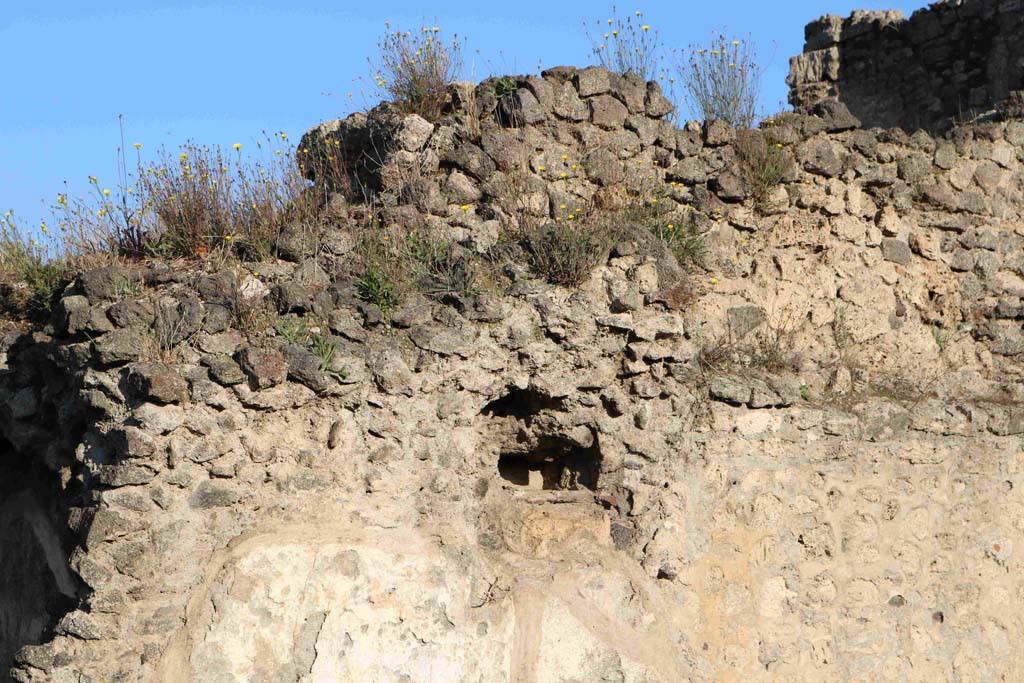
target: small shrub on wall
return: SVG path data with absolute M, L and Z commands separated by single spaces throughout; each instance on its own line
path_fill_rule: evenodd
M 422 27 L 418 32 L 396 30 L 390 31 L 378 42 L 379 54 L 376 62 L 371 60 L 376 84 L 404 112 L 417 114 L 429 121 L 436 121 L 440 116 L 447 94 L 447 87 L 458 78 L 462 68 L 462 46 L 456 34 L 450 41 L 443 38 L 440 27 Z
M 750 40 L 729 39 L 723 34 L 717 34 L 707 46 L 692 46 L 688 68 L 680 65 L 679 70 L 684 79 L 687 99 L 693 110 L 704 120 L 721 119 L 740 129 L 752 128 L 758 116 L 757 107 L 762 71 L 757 64 L 755 51 Z

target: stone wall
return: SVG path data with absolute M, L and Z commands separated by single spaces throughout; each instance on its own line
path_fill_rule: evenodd
M 1024 123 L 965 126 L 949 138 L 854 127 L 841 110 L 779 116 L 752 138 L 718 122 L 671 127 L 655 85 L 624 82 L 600 70 L 561 69 L 496 90 L 496 82 L 456 87 L 450 113 L 436 124 L 383 109 L 317 127 L 303 141 L 306 156 L 352 143 L 366 164 L 349 166 L 351 195 L 373 194 L 375 237 L 391 245 L 410 230 L 429 231 L 466 255 L 491 261 L 502 277 L 484 292 L 408 292 L 390 315 L 359 297 L 350 264 L 361 206 L 337 196 L 338 218 L 321 236 L 286 230 L 278 262 L 207 261 L 188 268 L 150 262 L 85 271 L 64 291 L 47 327 L 10 329 L 0 342 L 0 429 L 9 457 L 47 468 L 70 536 L 69 566 L 86 587 L 15 655 L 17 682 L 394 681 L 734 681 L 1021 680 L 1024 525 L 1024 329 Z M 568 210 L 611 211 L 601 203 L 652 187 L 700 233 L 708 251 L 702 265 L 684 269 L 645 225 L 624 233 L 577 290 L 550 285 L 524 265 L 516 231 L 527 214 L 564 230 Z M 787 170 L 771 188 L 755 188 L 745 166 L 752 139 L 767 142 Z M 327 359 L 273 321 L 288 318 L 335 345 Z M 238 313 L 255 309 L 276 317 L 260 327 Z
M 996 108 L 1008 95 L 1024 86 L 1024 5 L 1016 0 L 957 0 L 940 2 L 914 13 L 908 21 L 901 12 L 856 11 L 848 19 L 828 14 L 806 26 L 804 53 L 791 59 L 789 102 L 796 108 L 805 109 L 825 98 L 839 98 L 866 126 L 901 127 L 910 132 L 919 128 L 935 132 L 947 129 L 953 120 L 968 120 Z

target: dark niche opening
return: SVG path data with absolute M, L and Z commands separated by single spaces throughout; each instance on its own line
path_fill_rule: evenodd
M 36 460 L 20 453 L 0 435 L 0 682 L 12 681 L 8 673 L 16 653 L 25 645 L 40 644 L 49 640 L 58 621 L 77 606 L 84 589 L 81 581 L 68 565 L 69 534 L 62 518 L 64 513 L 63 492 L 58 476 Z
M 588 489 L 593 491 L 597 490 L 600 467 L 600 456 L 594 448 L 564 447 L 533 451 L 526 454 L 508 453 L 499 456 L 498 465 L 499 475 L 506 481 L 519 487 L 542 490 L 569 490 Z
M 546 396 L 533 389 L 516 389 L 503 396 L 488 403 L 481 411 L 484 416 L 502 418 L 511 417 L 527 421 L 545 411 L 564 411 L 564 401 Z
M 517 389 L 490 403 L 482 409 L 482 414 L 490 419 L 491 426 L 489 446 L 497 452 L 497 473 L 506 484 L 518 488 L 553 491 L 576 490 L 598 490 L 601 465 L 601 451 L 592 430 L 584 426 L 569 427 L 566 407 L 563 402 L 530 389 Z

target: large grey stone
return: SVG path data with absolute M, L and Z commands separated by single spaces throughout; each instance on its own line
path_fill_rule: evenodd
M 182 403 L 187 402 L 189 398 L 188 382 L 173 368 L 161 363 L 137 363 L 128 367 L 125 377 L 126 385 L 137 397 L 161 404 Z
M 473 354 L 476 343 L 475 335 L 470 332 L 438 326 L 422 325 L 413 328 L 410 333 L 410 338 L 417 347 L 444 356 L 456 355 L 467 358 Z
M 93 342 L 93 349 L 97 359 L 102 365 L 110 365 L 140 360 L 148 350 L 152 350 L 154 346 L 154 339 L 142 331 L 134 328 L 116 330 L 104 335 Z
M 592 66 L 577 71 L 574 78 L 575 85 L 578 92 L 581 97 L 589 97 L 606 93 L 611 90 L 611 75 L 605 68 Z
M 591 122 L 600 127 L 610 130 L 614 130 L 622 127 L 628 115 L 627 108 L 617 99 L 609 95 L 600 95 L 589 100 L 591 115 Z
M 285 381 L 288 373 L 288 365 L 283 355 L 276 349 L 247 346 L 239 350 L 236 355 L 236 359 L 239 365 L 248 378 L 250 387 L 254 390 L 266 389 L 278 385 Z
M 400 148 L 409 152 L 419 152 L 427 142 L 434 130 L 434 125 L 427 121 L 417 114 L 409 114 L 404 117 L 394 135 L 394 139 Z
M 803 168 L 808 172 L 828 177 L 834 177 L 842 171 L 842 159 L 833 142 L 826 138 L 817 137 L 807 141 L 797 147 L 797 157 Z

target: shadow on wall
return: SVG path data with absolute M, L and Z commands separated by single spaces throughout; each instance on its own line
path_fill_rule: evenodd
M 804 53 L 791 61 L 790 102 L 799 110 L 808 109 L 821 99 L 838 98 L 865 127 L 899 127 L 911 133 L 920 128 L 934 134 L 943 132 L 956 122 L 975 119 L 993 110 L 1012 92 L 1024 88 L 1024 7 L 1019 3 L 1001 3 L 997 0 L 978 0 L 962 4 L 947 3 L 915 12 L 908 21 L 900 12 L 854 12 L 848 19 L 829 15 L 807 25 Z
M 54 501 L 60 489 L 55 475 L 38 467 L 26 467 L 8 442 L 0 438 L 0 682 L 12 681 L 8 674 L 14 654 L 23 646 L 42 643 L 48 639 L 59 619 L 77 606 L 81 582 L 69 568 L 58 521 L 53 518 Z
M 498 450 L 497 470 L 500 478 L 515 488 L 553 491 L 564 490 L 597 490 L 602 458 L 598 443 L 589 427 L 564 428 L 565 408 L 560 401 L 542 395 L 532 390 L 514 390 L 484 407 L 482 414 L 492 422 L 491 445 Z

